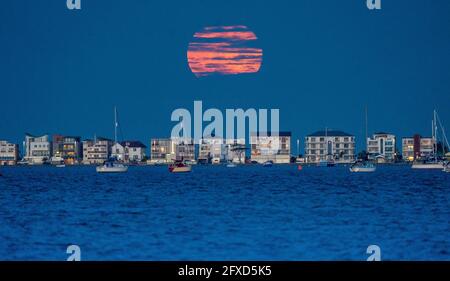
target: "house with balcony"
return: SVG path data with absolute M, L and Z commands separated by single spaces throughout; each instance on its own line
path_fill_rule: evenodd
M 433 154 L 435 143 L 434 139 L 431 137 L 423 137 L 417 134 L 412 137 L 402 137 L 402 156 L 405 161 L 413 161 L 417 159 L 430 157 Z
M 342 131 L 325 129 L 325 130 L 315 132 L 305 137 L 305 161 L 308 163 L 318 163 L 322 161 L 327 161 L 332 160 L 338 163 L 350 163 L 355 161 L 355 136 L 351 134 Z
M 68 165 L 79 164 L 82 160 L 82 146 L 81 137 L 75 136 L 71 136 L 53 135 L 52 142 L 52 162 L 63 162 Z
M 25 151 L 24 160 L 31 164 L 42 164 L 50 160 L 52 153 L 52 144 L 49 135 L 35 136 L 30 134 L 26 134 L 24 143 Z
M 112 140 L 105 138 L 99 137 L 92 140 L 89 139 L 82 142 L 83 156 L 83 164 L 95 164 L 93 165 L 103 164 L 107 160 L 108 160 L 111 154 L 111 149 L 113 142 Z
M 19 159 L 19 148 L 17 144 L 9 143 L 10 142 L 4 140 L 0 140 L 0 166 L 7 165 L 15 165 Z
M 150 158 L 149 162 L 152 163 L 171 163 L 176 158 L 175 154 L 176 150 L 176 143 L 169 138 L 153 138 L 150 142 Z
M 225 159 L 225 147 L 223 138 L 213 137 L 205 137 L 200 140 L 199 146 L 199 150 L 198 163 L 208 163 L 217 164 L 223 162 Z
M 277 134 L 273 134 L 270 132 L 253 132 L 250 134 L 251 156 L 251 160 L 259 163 L 263 163 L 267 161 L 272 161 L 277 164 L 290 163 L 291 149 L 291 132 L 280 132 Z
M 394 162 L 396 157 L 396 139 L 395 135 L 387 133 L 379 132 L 381 133 L 376 133 L 372 136 L 367 138 L 367 147 L 366 152 L 367 150 L 369 160 L 375 161 L 379 163 Z

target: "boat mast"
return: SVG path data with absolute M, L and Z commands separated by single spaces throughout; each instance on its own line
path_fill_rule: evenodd
M 114 130 L 115 128 L 114 135 L 114 142 L 116 145 L 117 141 L 117 129 L 118 125 L 117 118 L 117 109 L 118 108 L 114 107 Z

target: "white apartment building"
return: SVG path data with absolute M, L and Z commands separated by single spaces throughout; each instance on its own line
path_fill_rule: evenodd
M 387 162 L 392 162 L 395 160 L 396 150 L 396 139 L 395 135 L 386 133 L 379 132 L 381 133 L 375 133 L 372 137 L 368 137 L 367 142 L 367 150 L 368 156 L 370 160 L 374 160 L 380 163 Z
M 176 142 L 169 138 L 155 138 L 151 140 L 150 157 L 150 163 L 169 163 L 173 162 L 176 158 Z
M 245 163 L 246 146 L 245 139 L 241 138 L 243 139 L 226 139 L 225 142 L 224 152 L 225 154 L 225 159 L 226 161 L 230 161 L 234 163 Z
M 337 130 L 326 130 L 322 131 L 318 131 L 305 137 L 305 159 L 307 163 L 318 163 L 322 161 L 334 160 L 337 163 L 352 163 L 355 159 L 355 138 L 353 135 Z
M 50 138 L 48 135 L 38 136 L 34 136 L 26 133 L 24 144 L 25 148 L 25 155 L 24 159 L 30 164 L 42 164 L 45 162 L 50 160 L 52 148 Z
M 223 138 L 212 137 L 207 138 L 203 138 L 200 142 L 199 147 L 199 151 L 198 162 L 209 163 L 217 164 L 225 160 L 225 147 Z
M 6 141 L 2 140 L 0 140 L 0 166 L 5 165 L 14 165 L 17 163 L 19 156 L 19 149 L 17 144 L 10 143 Z
M 175 156 L 176 160 L 181 161 L 181 160 L 186 161 L 195 161 L 195 146 L 194 141 L 193 139 L 179 138 L 180 139 L 173 138 L 172 140 L 175 144 Z
M 144 159 L 146 155 L 145 151 L 147 147 L 139 141 L 124 141 L 119 143 L 114 144 L 111 149 L 111 157 L 115 157 L 118 161 L 122 161 L 126 163 L 133 162 L 140 162 Z
M 107 161 L 110 155 L 111 151 L 112 144 L 112 140 L 105 138 L 96 138 L 93 140 L 83 140 L 83 164 L 102 164 Z
M 259 163 L 263 163 L 267 161 L 272 161 L 275 163 L 290 163 L 291 143 L 291 132 L 279 132 L 278 135 L 272 135 L 270 132 L 266 133 L 256 133 L 252 132 L 250 137 L 251 151 L 251 160 Z

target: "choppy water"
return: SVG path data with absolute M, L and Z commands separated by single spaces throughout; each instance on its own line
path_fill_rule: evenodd
M 278 260 L 365 260 L 368 245 L 375 244 L 381 247 L 381 259 L 386 260 L 450 260 L 450 174 L 439 171 L 414 171 L 405 166 L 381 166 L 374 174 L 351 174 L 346 167 L 327 168 L 307 167 L 298 172 L 294 165 L 268 167 L 248 166 L 234 168 L 197 166 L 191 174 L 168 174 L 166 167 L 130 167 L 128 174 L 96 174 L 94 167 L 21 167 L 1 168 L 0 187 L 0 260 L 63 260 L 67 259 L 66 248 L 70 243 L 80 245 L 83 260 Z

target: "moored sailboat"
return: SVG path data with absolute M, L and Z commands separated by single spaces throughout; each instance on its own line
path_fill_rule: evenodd
M 128 166 L 118 162 L 116 158 L 110 158 L 101 165 L 96 167 L 96 171 L 99 173 L 120 173 L 127 172 L 128 170 Z M 115 125 L 114 123 L 115 131 L 115 135 L 114 144 L 118 143 L 117 142 L 117 129 L 118 125 L 117 116 L 117 110 L 115 106 L 114 111 L 114 117 Z

